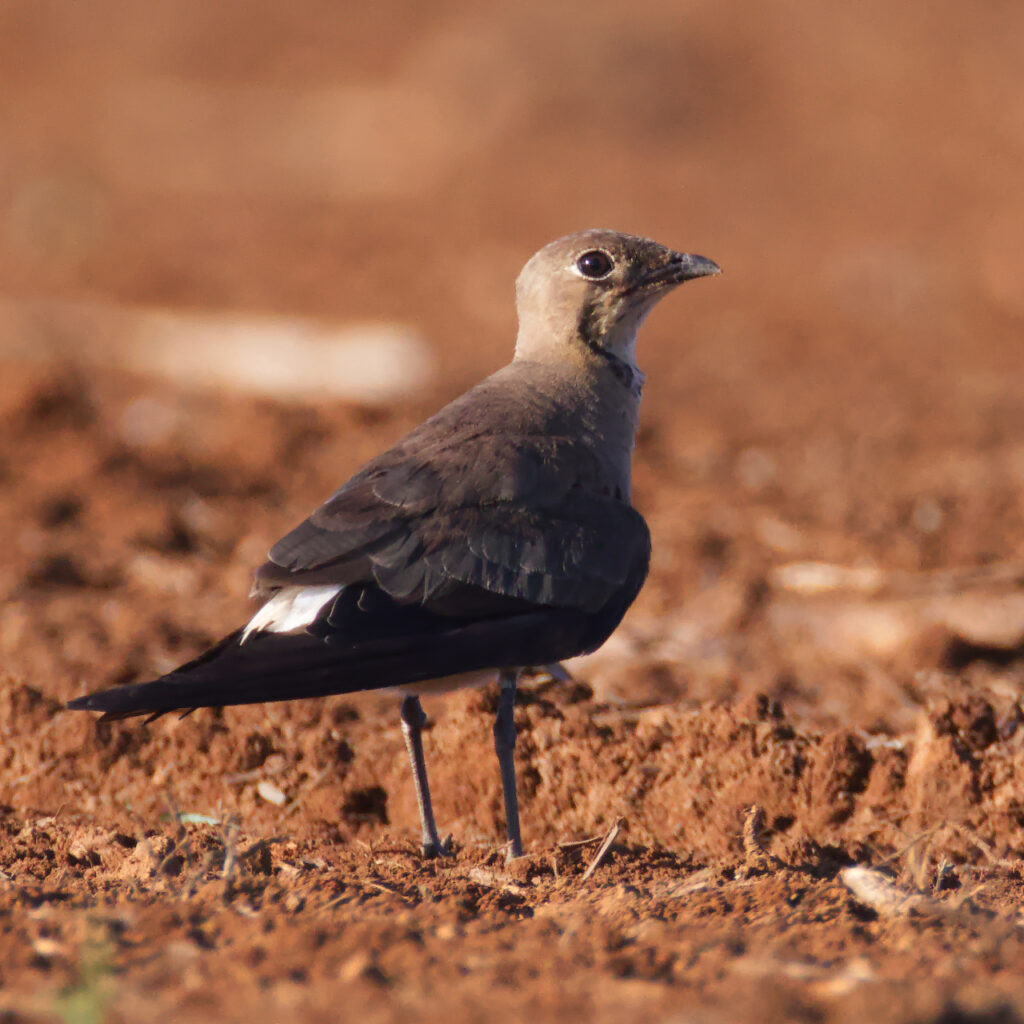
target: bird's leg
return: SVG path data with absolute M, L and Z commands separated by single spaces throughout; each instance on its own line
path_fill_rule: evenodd
M 429 859 L 446 853 L 436 828 L 428 782 L 422 740 L 422 728 L 427 719 L 417 696 L 406 696 L 402 703 L 401 714 L 402 730 L 411 764 L 420 817 L 423 855 Z
M 496 751 L 500 769 L 506 816 L 506 823 L 508 840 L 507 859 L 512 859 L 523 855 L 520 829 L 514 755 L 517 734 L 514 719 L 514 708 L 518 674 L 517 670 L 502 670 L 498 680 L 500 689 L 498 709 L 493 731 Z

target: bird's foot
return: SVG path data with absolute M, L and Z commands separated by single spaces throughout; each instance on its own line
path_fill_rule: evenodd
M 521 842 L 517 842 L 511 840 L 504 845 L 506 865 L 511 862 L 524 856 Z
M 453 847 L 452 837 L 450 835 L 443 840 L 438 839 L 434 840 L 426 840 L 422 842 L 421 847 L 422 856 L 426 860 L 430 860 L 438 858 L 454 857 L 455 853 Z
M 553 680 L 559 682 L 571 682 L 575 679 L 560 661 L 542 666 L 539 671 L 549 676 Z

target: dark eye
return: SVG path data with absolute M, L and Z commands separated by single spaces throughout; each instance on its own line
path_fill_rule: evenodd
M 576 268 L 583 277 L 594 280 L 606 277 L 613 270 L 613 261 L 607 253 L 601 250 L 592 250 L 581 255 L 576 262 Z

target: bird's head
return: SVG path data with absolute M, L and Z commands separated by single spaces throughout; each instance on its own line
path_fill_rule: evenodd
M 607 230 L 588 230 L 560 238 L 538 251 L 525 265 L 516 283 L 519 330 L 516 348 L 516 358 L 548 360 L 566 357 L 566 345 L 571 353 L 586 350 L 614 368 L 635 370 L 634 349 L 637 330 L 658 299 L 686 280 L 720 273 L 715 262 L 700 256 L 677 252 L 648 239 Z

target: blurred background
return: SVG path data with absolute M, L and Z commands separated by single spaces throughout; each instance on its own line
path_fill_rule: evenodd
M 408 322 L 424 333 L 453 390 L 506 358 L 514 327 L 510 284 L 526 256 L 553 237 L 587 226 L 618 227 L 714 256 L 729 275 L 713 288 L 694 289 L 656 319 L 645 349 L 651 367 L 672 377 L 651 387 L 652 397 L 670 395 L 703 372 L 721 381 L 740 361 L 814 365 L 821 374 L 852 345 L 881 368 L 920 358 L 926 373 L 968 348 L 983 373 L 1024 317 L 1022 260 L 1024 108 L 1019 44 L 1024 16 L 1018 4 L 994 0 L 974 6 L 970 18 L 926 2 L 639 3 L 474 4 L 385 2 L 354 9 L 320 1 L 133 4 L 11 1 L 0 14 L 0 211 L 0 285 L 6 298 L 26 297 Z
M 1023 1002 L 1019 919 L 1024 763 L 1024 4 L 1017 0 L 656 0 L 565 2 L 261 0 L 3 0 L 0 12 L 0 794 L 0 1009 L 4 1020 L 337 1020 L 337 1006 L 366 1006 L 361 1021 L 454 1020 L 668 1020 L 710 999 L 709 1021 L 1010 1021 Z M 429 701 L 426 743 L 437 817 L 462 852 L 441 870 L 412 853 L 418 817 L 392 693 L 245 707 L 115 725 L 60 711 L 68 697 L 169 671 L 248 619 L 251 575 L 270 545 L 367 460 L 512 354 L 514 279 L 527 257 L 555 237 L 590 226 L 632 231 L 717 260 L 724 275 L 685 286 L 658 306 L 639 338 L 646 385 L 633 494 L 654 535 L 652 576 L 620 628 L 599 652 L 572 666 L 575 683 L 524 686 L 517 706 L 523 833 L 545 875 L 501 872 L 495 845 L 505 826 L 493 750 L 491 688 Z M 904 871 L 903 882 L 943 899 L 873 911 L 850 900 L 834 872 L 851 861 Z M 622 815 L 630 830 L 592 880 L 578 875 L 594 847 L 568 841 L 602 834 Z M 751 801 L 764 808 L 773 863 L 761 852 Z
M 888 575 L 1002 563 L 1018 556 L 1024 520 L 1024 419 L 1019 349 L 1024 315 L 1024 7 L 993 0 L 962 9 L 918 0 L 727 2 L 334 4 L 322 1 L 133 4 L 9 0 L 0 11 L 0 336 L 10 552 L 0 574 L 9 591 L 44 606 L 37 616 L 63 623 L 98 586 L 111 598 L 94 640 L 49 656 L 76 685 L 162 669 L 237 620 L 251 569 L 271 541 L 383 444 L 509 357 L 514 336 L 513 279 L 528 255 L 556 236 L 592 225 L 631 231 L 716 259 L 725 275 L 677 293 L 656 311 L 640 342 L 648 382 L 637 466 L 637 499 L 657 537 L 654 577 L 633 619 L 630 659 L 645 650 L 663 667 L 658 691 L 705 695 L 749 684 L 792 691 L 803 639 L 833 665 L 839 641 L 803 607 L 790 616 L 786 594 L 886 590 Z M 848 661 L 891 653 L 946 612 L 917 615 L 912 630 L 900 614 L 856 625 Z M 15 610 L 0 635 L 17 666 L 41 666 Z M 785 653 L 752 657 L 742 633 L 765 625 Z M 974 641 L 1016 643 L 1020 615 Z M 800 575 L 808 560 L 868 575 Z M 122 666 L 128 636 L 138 644 L 137 663 Z

